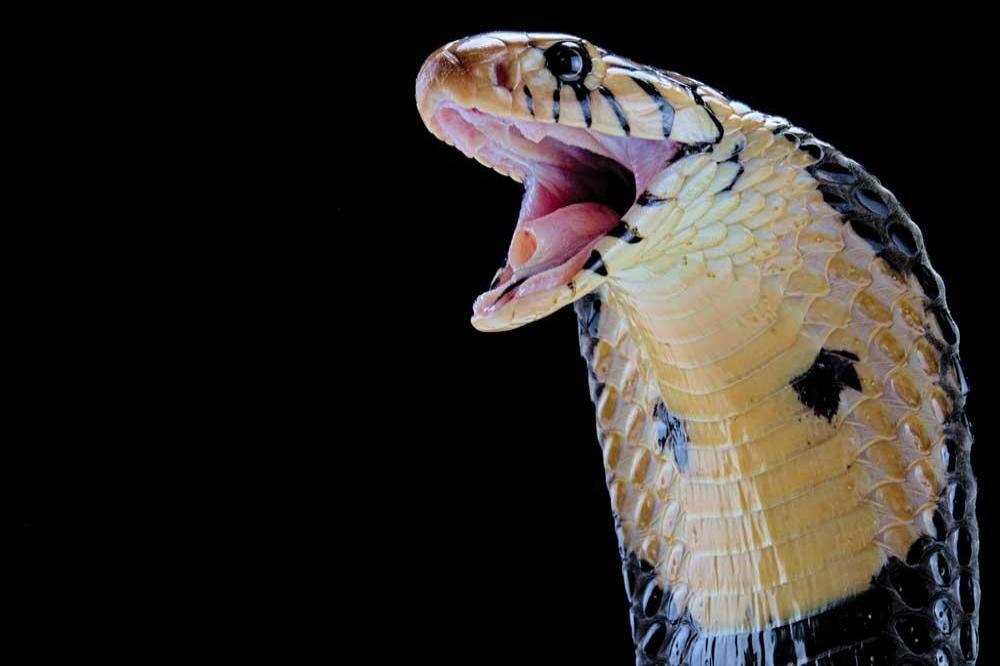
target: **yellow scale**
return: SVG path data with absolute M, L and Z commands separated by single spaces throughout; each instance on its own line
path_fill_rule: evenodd
M 890 556 L 905 558 L 909 546 L 927 529 L 945 472 L 939 450 L 949 403 L 938 387 L 937 355 L 924 337 L 924 326 L 938 326 L 913 296 L 921 291 L 915 280 L 909 285 L 840 221 L 803 168 L 805 155 L 789 141 L 766 130 L 759 115 L 742 116 L 718 96 L 707 99 L 726 129 L 726 140 L 709 153 L 688 156 L 671 166 L 650 190 L 675 201 L 654 208 L 634 209 L 625 220 L 638 229 L 655 229 L 668 243 L 621 246 L 607 253 L 609 266 L 626 251 L 654 253 L 657 260 L 612 273 L 600 292 L 603 301 L 593 367 L 604 386 L 597 408 L 612 502 L 621 519 L 625 547 L 655 565 L 662 580 L 706 631 L 748 631 L 793 621 L 865 589 Z M 840 407 L 830 422 L 803 405 L 790 383 L 809 369 L 821 348 L 854 353 L 862 390 L 843 388 Z M 661 396 L 671 414 L 682 420 L 688 437 L 686 470 L 681 474 L 669 448 L 658 454 L 651 410 Z M 733 139 L 747 139 L 739 159 L 750 165 L 731 192 L 712 191 L 719 168 L 716 156 L 727 158 Z

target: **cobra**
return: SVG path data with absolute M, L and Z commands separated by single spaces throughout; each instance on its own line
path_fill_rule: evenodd
M 474 304 L 472 324 L 485 332 L 515 328 L 574 303 L 622 558 L 638 664 L 954 664 L 974 662 L 977 653 L 978 547 L 970 426 L 963 410 L 967 387 L 958 353 L 959 333 L 945 303 L 944 287 L 928 261 L 920 232 L 894 197 L 858 164 L 786 119 L 757 112 L 694 79 L 635 63 L 568 34 L 489 33 L 451 42 L 428 57 L 417 78 L 416 99 L 424 123 L 437 137 L 526 187 L 505 265 Z

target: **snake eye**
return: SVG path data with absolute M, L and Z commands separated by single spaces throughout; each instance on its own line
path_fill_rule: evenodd
M 563 41 L 550 46 L 545 52 L 545 56 L 548 69 L 561 81 L 565 83 L 572 83 L 582 80 L 590 72 L 591 64 L 589 55 L 582 45 L 575 42 Z

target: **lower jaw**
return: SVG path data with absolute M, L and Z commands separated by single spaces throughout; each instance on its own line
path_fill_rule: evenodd
M 667 142 L 600 135 L 584 129 L 539 122 L 500 118 L 446 104 L 433 116 L 440 134 L 468 155 L 526 184 L 526 192 L 506 266 L 499 272 L 499 280 L 477 299 L 473 307 L 473 325 L 482 330 L 505 330 L 542 317 L 593 288 L 592 280 L 579 278 L 600 239 L 620 222 L 621 216 L 635 203 L 636 191 L 677 154 L 677 145 Z M 535 257 L 517 257 L 517 236 L 545 217 L 559 217 L 559 212 L 585 204 L 593 215 L 573 217 L 567 214 L 559 242 L 540 245 Z
M 509 284 L 502 284 L 478 297 L 473 306 L 473 324 L 482 330 L 501 330 L 506 322 L 517 319 L 525 313 L 538 312 L 538 319 L 548 313 L 551 306 L 565 304 L 560 302 L 568 293 L 570 302 L 573 298 L 576 287 L 574 279 L 582 269 L 600 239 L 600 237 L 588 243 L 568 260 L 558 266 L 520 281 L 513 281 Z M 495 320 L 495 324 L 489 323 Z

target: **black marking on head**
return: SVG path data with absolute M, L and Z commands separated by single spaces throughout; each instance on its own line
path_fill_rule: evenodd
M 859 360 L 855 354 L 845 351 L 821 349 L 811 367 L 804 373 L 793 380 L 792 385 L 802 403 L 814 411 L 816 415 L 831 422 L 839 407 L 840 393 L 845 386 L 861 392 L 860 379 L 852 363 Z
M 583 267 L 584 270 L 590 269 L 600 276 L 607 276 L 608 272 L 604 263 L 602 255 L 595 248 L 591 253 Z
M 673 201 L 673 198 L 659 198 L 647 191 L 644 192 L 637 198 L 636 203 L 641 206 L 648 207 L 653 207 L 662 205 L 670 201 Z
M 717 137 L 713 143 L 719 143 L 722 139 L 724 135 L 724 128 L 713 110 L 707 104 L 698 92 L 696 84 L 684 84 L 687 88 L 696 103 L 704 109 L 717 129 Z
M 581 43 L 570 41 L 561 41 L 547 48 L 544 53 L 548 70 L 562 82 L 570 84 L 583 81 L 592 69 L 591 60 L 586 48 Z
M 672 128 L 674 113 L 673 107 L 667 102 L 656 88 L 654 84 L 637 77 L 630 77 L 647 95 L 649 95 L 658 106 L 661 114 L 662 127 L 664 138 L 669 138 Z
M 557 86 L 553 93 L 553 114 L 554 122 L 558 123 L 560 116 L 560 104 L 561 86 Z
M 535 113 L 534 102 L 532 94 L 530 90 L 526 84 L 524 87 L 524 92 L 526 99 L 526 104 L 530 114 L 534 119 Z
M 682 421 L 667 410 L 664 402 L 660 400 L 654 405 L 653 416 L 656 422 L 657 444 L 658 451 L 662 454 L 669 445 L 678 468 L 682 473 L 686 471 L 688 462 L 688 438 Z
M 577 97 L 578 102 L 580 103 L 586 126 L 591 128 L 592 122 L 591 105 L 590 103 L 589 92 L 585 86 L 581 84 L 574 84 L 572 87 Z
M 622 128 L 625 135 L 628 136 L 630 133 L 630 127 L 626 116 L 623 109 L 611 91 L 605 87 L 601 86 L 598 90 L 600 93 L 607 101 L 616 115 L 618 121 Z
M 618 238 L 623 242 L 630 244 L 637 244 L 643 240 L 625 220 L 620 220 L 618 224 L 605 235 Z

